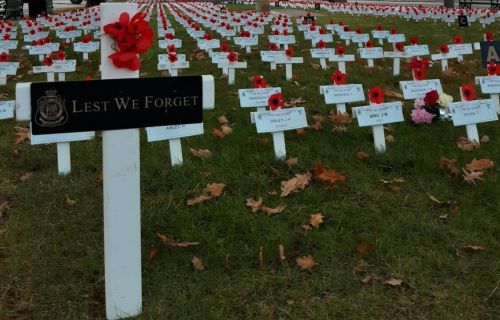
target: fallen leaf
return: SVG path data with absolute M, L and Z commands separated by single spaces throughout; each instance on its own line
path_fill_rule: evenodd
M 441 205 L 442 203 L 443 205 L 443 202 L 437 199 L 435 196 L 428 192 L 426 192 L 426 193 L 430 200 L 436 203 Z
M 148 260 L 150 261 L 152 260 L 157 256 L 158 252 L 158 248 L 156 248 L 153 244 L 149 252 L 148 256 Z
M 206 178 L 210 177 L 212 174 L 211 172 L 205 171 L 201 173 L 202 176 Z
M 264 266 L 263 248 L 261 245 L 259 248 L 259 267 L 262 269 Z
M 464 168 L 462 168 L 463 174 L 463 178 L 465 182 L 476 185 L 476 180 L 485 180 L 481 177 L 484 173 L 484 171 L 468 171 Z
M 296 259 L 296 263 L 300 268 L 302 270 L 306 270 L 310 269 L 316 265 L 318 265 L 317 264 L 311 254 L 310 256 L 305 256 L 299 257 Z
M 260 209 L 261 210 L 266 214 L 269 216 L 283 212 L 285 208 L 285 206 L 279 206 L 275 208 L 271 208 L 263 205 Z
M 369 154 L 363 151 L 359 151 L 357 154 L 357 158 L 360 160 L 363 160 L 369 157 Z
M 488 135 L 484 135 L 480 140 L 481 143 L 486 143 L 490 141 L 490 139 Z
M 489 159 L 481 159 L 477 160 L 474 158 L 470 163 L 466 164 L 466 166 L 467 170 L 472 171 L 483 171 L 493 167 L 494 163 Z
M 281 197 L 286 197 L 291 193 L 298 192 L 298 191 L 303 189 L 310 183 L 311 177 L 311 173 L 307 172 L 309 173 L 301 174 L 296 174 L 295 177 L 289 180 L 283 181 L 281 183 Z
M 201 195 L 191 198 L 190 197 L 187 201 L 187 206 L 192 206 L 205 201 L 212 199 L 212 197 L 208 195 L 204 194 Z
M 206 159 L 212 156 L 212 154 L 210 150 L 206 149 L 196 149 L 190 148 L 190 151 L 193 155 L 194 156 L 199 158 Z
M 67 195 L 66 194 L 65 199 L 66 204 L 70 206 L 70 207 L 74 207 L 74 206 L 76 203 L 76 201 L 72 199 Z
M 269 195 L 276 195 L 279 193 L 275 190 L 267 192 Z
M 161 242 L 165 245 L 173 247 L 188 247 L 195 246 L 199 245 L 199 242 L 177 242 L 166 235 L 159 233 L 157 233 L 157 236 Z
M 208 184 L 205 190 L 214 198 L 220 197 L 223 193 L 225 186 L 225 184 L 221 183 L 210 183 L 212 184 Z
M 360 242 L 362 243 L 358 243 L 356 247 L 356 251 L 362 255 L 365 255 L 373 251 L 375 247 L 374 243 L 372 242 Z
M 403 282 L 401 279 L 391 278 L 389 279 L 384 281 L 384 285 L 385 284 L 389 285 L 393 287 L 401 286 Z
M 284 247 L 281 243 L 279 246 L 279 256 L 281 261 L 287 260 L 286 259 Z
M 224 125 L 230 124 L 229 123 L 229 122 L 225 115 L 221 115 L 223 116 L 219 116 L 218 119 L 219 124 Z
M 202 259 L 196 256 L 194 256 L 191 262 L 193 266 L 196 271 L 203 271 L 205 268 L 203 264 L 203 263 Z
M 472 150 L 480 148 L 480 146 L 479 142 L 475 141 L 471 141 L 466 138 L 462 137 L 459 137 L 456 142 L 458 147 L 458 148 L 464 151 L 472 151 Z
M 390 143 L 393 143 L 395 140 L 393 135 L 387 135 L 385 138 L 386 141 Z
M 332 132 L 340 133 L 344 133 L 347 132 L 347 127 L 346 127 L 343 125 L 333 125 L 332 130 Z
M 263 201 L 262 197 L 260 197 L 256 200 L 255 200 L 251 198 L 246 199 L 245 205 L 250 208 L 253 213 L 254 211 L 254 213 L 259 211 L 263 204 Z
M 14 143 L 15 145 L 20 144 L 24 141 L 30 141 L 30 133 L 29 128 L 20 127 L 16 127 L 16 137 L 14 141 Z
M 298 164 L 298 158 L 296 157 L 294 158 L 290 158 L 284 161 L 289 167 L 291 167 Z
M 346 113 L 331 113 L 330 116 L 331 121 L 337 124 L 344 124 L 351 123 L 352 121 L 352 117 L 350 114 Z
M 322 126 L 320 122 L 316 121 L 314 123 L 308 126 L 308 129 L 318 131 L 322 129 Z
M 319 161 L 313 169 L 313 174 L 315 178 L 325 182 L 328 182 L 334 184 L 338 182 L 342 183 L 346 181 L 346 176 L 342 175 L 331 169 L 324 169 L 321 163 Z
M 8 205 L 8 201 L 5 201 L 0 204 L 0 217 L 1 219 L 4 215 L 10 208 Z
M 405 183 L 405 179 L 402 177 L 397 177 L 390 180 L 380 180 L 382 183 L 387 184 L 401 183 Z
M 325 120 L 326 119 L 325 116 L 318 114 L 316 114 L 312 116 L 313 120 L 317 122 L 323 123 Z
M 316 70 L 317 70 L 321 69 L 321 65 L 320 64 L 310 63 L 311 67 Z
M 476 245 L 467 245 L 463 247 L 463 250 L 467 252 L 474 252 L 483 251 L 486 249 L 482 246 Z
M 263 138 L 259 138 L 259 142 L 261 145 L 265 145 L 269 143 L 270 139 L 269 141 L 269 138 L 265 137 Z
M 443 214 L 437 217 L 441 220 L 447 220 L 448 218 L 448 214 Z
M 310 225 L 315 228 L 319 228 L 319 227 L 321 223 L 322 225 L 324 216 L 323 217 L 322 213 L 316 213 L 310 215 L 309 224 Z
M 297 136 L 300 136 L 305 134 L 305 130 L 302 128 L 298 128 L 300 129 L 296 129 L 296 132 Z
M 384 90 L 384 95 L 388 97 L 393 97 L 399 99 L 403 99 L 403 95 L 401 93 L 391 90 Z
M 227 269 L 229 269 L 229 262 L 230 254 L 225 254 L 224 259 L 224 267 Z
M 285 100 L 283 104 L 284 107 L 286 108 L 293 107 L 299 105 L 301 105 L 307 102 L 304 98 L 300 97 L 298 98 L 292 98 L 289 100 Z
M 214 128 L 211 133 L 214 136 L 219 138 L 223 138 L 228 135 L 231 134 L 233 129 L 229 126 L 227 125 L 223 125 L 220 129 L 218 128 Z
M 372 276 L 371 275 L 367 275 L 361 279 L 361 281 L 363 284 L 367 284 L 372 280 Z
M 31 178 L 33 174 L 33 172 L 28 172 L 24 174 L 18 179 L 22 182 L 25 182 Z
M 452 175 L 457 175 L 461 172 L 460 171 L 456 166 L 457 159 L 449 159 L 445 157 L 441 157 L 439 161 L 439 165 L 440 169 L 449 171 Z

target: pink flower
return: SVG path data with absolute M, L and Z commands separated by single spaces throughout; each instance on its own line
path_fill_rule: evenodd
M 417 124 L 421 124 L 423 123 L 427 124 L 431 124 L 433 119 L 434 115 L 428 112 L 423 108 L 416 108 L 412 110 L 411 117 L 413 122 Z
M 423 108 L 425 105 L 425 103 L 423 98 L 417 98 L 414 103 L 414 107 L 417 108 Z

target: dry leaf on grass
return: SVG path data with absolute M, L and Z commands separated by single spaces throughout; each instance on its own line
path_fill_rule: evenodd
M 426 193 L 430 200 L 440 205 L 444 204 L 443 203 L 443 202 L 436 198 L 435 196 L 428 192 L 426 192 Z
M 201 60 L 205 58 L 205 56 L 204 51 L 198 48 L 194 52 L 189 55 L 189 60 L 194 60 L 192 59 Z
M 463 250 L 466 252 L 474 252 L 483 251 L 486 249 L 482 246 L 476 245 L 467 245 L 463 247 Z
M 261 209 L 267 216 L 272 216 L 270 215 L 281 213 L 284 211 L 285 207 L 286 206 L 279 206 L 275 208 L 271 208 L 266 206 L 262 206 Z
M 367 275 L 361 279 L 361 281 L 363 284 L 367 284 L 372 280 L 372 276 L 371 275 Z
M 228 125 L 229 123 L 229 122 L 225 115 L 221 115 L 223 116 L 219 116 L 218 119 L 217 118 L 219 124 L 224 125 Z
M 308 129 L 318 131 L 322 129 L 322 125 L 321 122 L 315 121 L 314 123 L 308 126 Z
M 310 183 L 311 177 L 311 173 L 307 172 L 309 173 L 301 174 L 296 174 L 294 178 L 287 180 L 281 182 L 281 197 L 286 197 L 290 194 L 296 192 L 303 189 Z
M 76 201 L 72 199 L 67 195 L 65 197 L 65 202 L 68 206 L 73 207 L 75 206 L 76 202 Z
M 468 171 L 464 168 L 462 168 L 464 182 L 468 182 L 467 183 L 476 185 L 476 181 L 479 180 L 484 180 L 482 177 L 484 173 L 484 171 Z
M 363 151 L 359 151 L 357 154 L 357 158 L 360 160 L 363 160 L 369 157 L 369 154 Z
M 199 245 L 199 242 L 177 242 L 166 235 L 159 233 L 157 233 L 157 236 L 160 241 L 165 245 L 173 247 L 188 247 L 195 246 Z
M 296 157 L 292 158 L 290 158 L 284 161 L 289 167 L 291 167 L 298 164 L 298 158 Z
M 346 176 L 340 174 L 335 171 L 335 170 L 323 168 L 321 162 L 318 162 L 312 171 L 313 171 L 313 175 L 315 178 L 324 182 L 330 182 L 328 183 L 334 184 L 338 182 L 341 183 L 345 182 L 346 178 Z
M 480 148 L 480 143 L 476 141 L 471 141 L 466 138 L 462 137 L 461 137 L 457 139 L 456 144 L 457 142 L 457 147 L 463 151 L 472 151 L 472 150 Z
M 299 266 L 301 270 L 306 270 L 310 269 L 316 265 L 318 265 L 317 264 L 311 254 L 310 256 L 306 256 L 298 257 L 296 260 L 297 265 Z
M 397 177 L 390 180 L 380 180 L 382 183 L 387 184 L 401 183 L 405 183 L 405 179 L 402 177 Z
M 494 163 L 489 159 L 481 159 L 477 160 L 474 158 L 470 163 L 466 164 L 466 169 L 470 171 L 483 171 L 493 167 Z
M 343 125 L 333 125 L 332 130 L 330 131 L 337 133 L 343 133 L 347 132 L 347 127 L 346 127 Z
M 221 139 L 228 135 L 232 133 L 233 129 L 230 126 L 226 125 L 221 125 L 223 126 L 219 129 L 220 128 L 214 128 L 211 133 L 214 137 L 221 138 Z
M 346 113 L 334 113 L 334 112 L 330 114 L 330 120 L 336 124 L 344 124 L 351 123 L 352 121 L 352 117 L 350 114 Z
M 297 98 L 292 98 L 289 100 L 285 100 L 283 104 L 285 108 L 293 107 L 299 105 L 303 104 L 307 101 L 303 98 L 301 97 Z
M 157 248 L 153 245 L 150 250 L 148 256 L 148 260 L 151 261 L 157 256 L 158 252 L 158 248 Z
M 203 264 L 203 263 L 202 259 L 196 256 L 194 256 L 191 262 L 193 266 L 196 271 L 203 271 L 205 268 Z
M 28 173 L 24 173 L 19 179 L 21 182 L 25 182 L 30 179 L 33 175 L 33 172 L 26 172 Z
M 484 135 L 480 140 L 481 143 L 486 143 L 490 141 L 490 139 L 488 135 Z
M 220 197 L 223 193 L 224 187 L 225 189 L 225 184 L 221 183 L 210 183 L 212 184 L 208 184 L 204 191 L 204 193 L 198 196 L 191 198 L 190 197 L 187 201 L 187 206 L 192 206 L 205 201 Z
M 281 243 L 279 246 L 279 256 L 281 261 L 287 260 L 286 259 L 284 247 Z
M 206 149 L 196 149 L 190 148 L 190 151 L 193 155 L 194 156 L 198 158 L 206 159 L 212 156 L 212 154 L 210 150 Z
M 263 138 L 259 138 L 259 143 L 262 145 L 267 145 L 269 142 L 270 141 L 269 138 L 265 137 Z
M 319 228 L 319 227 L 321 223 L 322 225 L 324 216 L 323 217 L 322 213 L 313 213 L 315 214 L 311 214 L 309 220 L 309 225 L 310 225 L 315 228 Z
M 323 123 L 325 120 L 326 119 L 325 116 L 324 116 L 320 114 L 316 114 L 312 116 L 313 120 L 317 122 Z
M 441 157 L 439 161 L 439 165 L 440 169 L 449 171 L 452 175 L 457 175 L 461 172 L 460 171 L 456 166 L 457 159 L 449 159 L 445 157 Z
M 356 249 L 357 252 L 362 255 L 365 255 L 373 251 L 375 247 L 374 243 L 372 242 L 362 242 L 357 244 Z
M 30 133 L 29 128 L 20 127 L 16 127 L 16 137 L 13 143 L 16 144 L 14 145 L 20 144 L 24 141 L 30 141 Z
M 187 201 L 187 205 L 189 206 L 192 206 L 208 200 L 212 199 L 212 197 L 208 195 L 204 194 L 198 196 L 191 198 L 190 197 Z
M 403 99 L 403 95 L 401 93 L 391 90 L 384 90 L 384 95 L 388 97 L 393 97 L 399 99 Z
M 392 143 L 396 140 L 395 139 L 393 135 L 387 135 L 385 138 L 386 141 L 390 143 Z
M 321 65 L 320 64 L 310 63 L 311 67 L 316 70 L 317 70 L 321 69 Z
M 261 211 L 264 213 L 268 216 L 269 216 L 283 212 L 285 208 L 285 206 L 279 206 L 275 208 L 271 208 L 264 205 L 262 197 L 260 197 L 256 200 L 255 200 L 251 198 L 246 199 L 245 205 L 254 213 Z
M 4 215 L 10 208 L 8 205 L 8 201 L 5 201 L 0 204 L 0 217 L 1 219 Z
M 297 129 L 296 130 L 296 135 L 299 136 L 304 135 L 305 133 L 305 129 L 301 128 Z
M 391 278 L 389 279 L 384 281 L 384 284 L 391 285 L 389 286 L 396 287 L 401 286 L 403 282 L 401 279 Z

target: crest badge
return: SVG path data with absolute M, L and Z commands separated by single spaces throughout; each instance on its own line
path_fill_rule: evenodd
M 40 97 L 37 101 L 37 108 L 35 118 L 35 122 L 41 127 L 53 127 L 63 125 L 67 122 L 68 118 L 67 112 L 65 108 L 65 101 L 63 97 L 57 94 L 57 90 L 46 90 L 44 96 Z

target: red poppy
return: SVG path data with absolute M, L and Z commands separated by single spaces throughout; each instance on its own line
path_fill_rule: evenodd
M 326 29 L 322 28 L 319 29 L 319 34 L 327 34 L 327 33 Z
M 439 49 L 440 53 L 444 54 L 449 53 L 449 49 L 447 44 L 446 43 L 442 43 L 439 45 Z
M 169 53 L 168 55 L 168 59 L 170 63 L 173 63 L 177 61 L 178 60 L 177 55 L 176 53 Z
M 0 62 L 9 62 L 10 60 L 10 55 L 6 52 L 2 52 L 0 55 Z
M 334 20 L 332 19 L 330 19 L 329 22 L 329 24 L 334 24 Z
M 484 39 L 487 41 L 493 41 L 494 39 L 494 35 L 491 31 L 487 31 L 484 35 Z
M 462 36 L 458 35 L 454 37 L 454 43 L 457 44 L 461 44 L 463 43 L 463 39 Z
M 84 79 L 85 81 L 89 81 L 93 80 L 92 76 L 91 75 L 87 75 Z
M 238 54 L 234 52 L 229 52 L 229 54 L 227 56 L 228 61 L 232 63 L 238 61 Z
M 337 71 L 331 75 L 330 80 L 332 84 L 338 85 L 342 85 L 346 84 L 346 81 L 347 75 L 343 73 L 339 70 Z
M 417 67 L 419 68 L 414 68 L 412 69 L 413 75 L 415 80 L 424 80 L 426 78 L 427 74 L 425 70 L 425 68 L 421 67 Z
M 277 51 L 278 49 L 278 48 L 277 44 L 273 43 L 271 43 L 268 45 L 268 49 L 272 51 Z
M 473 84 L 465 84 L 467 85 L 463 85 L 460 87 L 462 96 L 465 101 L 470 101 L 475 99 L 477 95 Z
M 49 66 L 49 67 L 53 65 L 53 61 L 51 56 L 48 56 L 44 59 L 43 64 L 43 65 L 48 66 Z
M 53 58 L 55 60 L 65 60 L 65 52 L 61 50 L 60 50 L 56 52 Z
M 398 32 L 396 28 L 392 28 L 390 31 L 390 34 L 397 34 L 397 32 Z
M 344 55 L 345 53 L 345 49 L 342 45 L 338 45 L 337 47 L 336 45 L 335 52 L 338 55 Z
M 405 51 L 404 50 L 404 46 L 405 47 L 403 43 L 402 42 L 398 42 L 396 43 L 395 43 L 394 47 L 396 51 L 401 52 Z
M 254 76 L 252 80 L 253 80 L 253 84 L 254 88 L 266 88 L 267 86 L 267 82 L 263 76 Z
M 339 23 L 339 26 L 344 26 L 344 23 L 341 21 L 339 21 L 338 25 Z
M 428 92 L 427 92 L 425 96 L 424 97 L 424 103 L 428 106 L 435 106 L 439 98 L 439 92 L 436 90 L 432 90 Z
M 139 69 L 141 65 L 141 63 L 136 53 L 130 52 L 118 51 L 108 56 L 112 61 L 114 65 L 118 68 L 127 68 L 130 70 L 135 71 Z
M 293 57 L 294 53 L 293 47 L 292 49 L 291 47 L 285 50 L 285 55 L 290 58 L 291 57 Z
M 282 33 L 282 35 L 287 36 L 288 34 L 288 30 L 286 29 L 284 29 Z
M 213 39 L 213 36 L 209 33 L 205 33 L 203 37 L 204 39 L 209 41 Z
M 279 30 L 275 29 L 273 32 L 273 35 L 279 35 Z
M 316 47 L 320 49 L 324 49 L 326 47 L 326 43 L 322 40 L 320 40 L 316 43 Z
M 248 31 L 241 31 L 240 33 L 240 37 L 250 37 L 250 32 Z
M 488 75 L 492 76 L 496 75 L 500 75 L 500 65 L 495 63 L 492 59 L 488 65 L 487 67 L 488 73 Z
M 268 105 L 272 111 L 273 111 L 282 107 L 284 103 L 283 99 L 283 95 L 280 93 L 275 93 L 270 96 L 268 100 Z
M 37 32 L 33 29 L 31 29 L 29 32 L 30 35 L 33 35 Z
M 3 40 L 10 40 L 11 38 L 10 34 L 9 33 L 5 33 L 3 36 Z
M 228 52 L 229 50 L 229 45 L 226 43 L 221 43 L 220 48 L 221 52 Z
M 355 30 L 356 34 L 361 34 L 362 33 L 362 29 L 360 28 L 356 28 Z
M 350 30 L 349 26 L 344 26 L 343 28 L 344 32 L 349 32 Z
M 379 104 L 384 102 L 384 92 L 381 87 L 377 86 L 373 87 L 368 90 L 369 99 L 370 103 L 375 104 Z
M 89 34 L 85 35 L 82 39 L 81 42 L 86 43 L 88 43 L 92 41 L 92 36 Z
M 169 40 L 173 40 L 174 38 L 174 34 L 169 32 L 165 34 L 165 39 Z
M 176 46 L 173 44 L 169 45 L 167 45 L 167 52 L 170 53 L 175 53 L 176 51 Z
M 373 46 L 373 42 L 372 40 L 368 40 L 365 44 L 365 47 L 368 48 L 373 48 L 374 44 Z
M 379 24 L 376 26 L 376 30 L 381 31 L 383 30 L 383 26 Z
M 314 31 L 316 31 L 316 26 L 312 24 L 311 24 L 309 28 L 309 30 L 313 32 Z
M 418 37 L 414 36 L 409 38 L 411 39 L 409 40 L 411 45 L 416 45 L 420 42 L 419 41 Z

